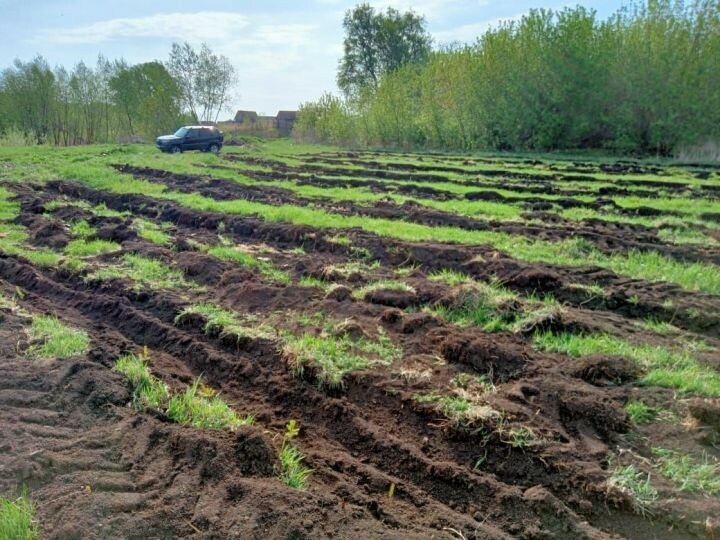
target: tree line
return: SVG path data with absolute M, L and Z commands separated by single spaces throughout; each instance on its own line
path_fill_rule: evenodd
M 13 131 L 19 133 L 28 141 L 61 145 L 87 144 L 147 138 L 173 130 L 180 124 L 215 121 L 228 102 L 229 93 L 236 80 L 234 69 L 226 57 L 214 54 L 205 43 L 197 50 L 187 43 L 174 43 L 167 63 L 155 61 L 132 65 L 123 60 L 110 61 L 100 54 L 94 66 L 79 61 L 70 71 L 62 66 L 51 68 L 42 56 L 26 62 L 18 60 L 0 73 L 0 137 Z
M 390 10 L 378 13 L 365 4 L 348 12 L 345 19 L 345 54 L 339 65 L 338 82 L 344 97 L 328 94 L 301 106 L 295 128 L 296 138 L 346 145 L 465 150 L 530 150 L 601 149 L 637 155 L 670 155 L 682 147 L 720 141 L 720 2 L 716 0 L 650 0 L 627 5 L 606 20 L 599 20 L 595 12 L 579 6 L 556 11 L 541 9 L 531 11 L 517 21 L 508 21 L 486 31 L 472 45 L 451 45 L 432 50 L 422 18 Z M 391 66 L 380 59 L 389 51 L 387 27 L 410 27 L 421 47 Z M 398 37 L 399 44 L 408 42 L 407 37 Z

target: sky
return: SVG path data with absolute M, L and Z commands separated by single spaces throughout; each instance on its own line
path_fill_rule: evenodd
M 8 68 L 16 58 L 26 62 L 41 54 L 51 66 L 61 65 L 70 70 L 79 61 L 94 65 L 99 53 L 111 60 L 124 58 L 130 65 L 154 60 L 167 61 L 172 43 L 186 41 L 196 47 L 205 42 L 216 53 L 227 56 L 236 69 L 239 81 L 228 108 L 219 118 L 231 118 L 237 109 L 254 110 L 259 113 L 273 115 L 279 110 L 295 110 L 300 103 L 317 99 L 325 91 L 337 93 L 335 77 L 342 50 L 343 33 L 342 22 L 345 12 L 361 2 L 340 0 L 187 1 L 107 0 L 0 0 L 0 33 L 3 37 L 0 53 L 0 69 Z M 436 44 L 474 41 L 482 32 L 504 20 L 517 19 L 532 8 L 560 9 L 578 4 L 595 9 L 602 20 L 626 3 L 621 0 L 581 0 L 577 2 L 556 0 L 369 0 L 370 5 L 382 10 L 390 6 L 402 11 L 412 10 L 425 17 L 428 29 Z

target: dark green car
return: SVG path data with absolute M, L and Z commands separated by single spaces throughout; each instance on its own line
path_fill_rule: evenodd
M 156 139 L 156 144 L 159 149 L 164 152 L 177 153 L 189 150 L 194 150 L 207 151 L 215 153 L 219 152 L 222 147 L 224 137 L 223 133 L 216 128 L 211 126 L 184 126 L 179 129 L 172 135 L 167 135 L 161 136 Z

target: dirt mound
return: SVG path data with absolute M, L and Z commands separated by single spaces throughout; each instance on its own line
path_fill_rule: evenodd
M 501 340 L 497 337 L 483 335 L 473 339 L 451 336 L 442 343 L 440 350 L 444 358 L 449 362 L 462 364 L 470 366 L 480 374 L 490 376 L 491 380 L 497 380 L 504 382 L 519 377 L 523 372 L 529 359 L 523 350 L 523 346 L 517 343 L 513 343 L 509 340 Z

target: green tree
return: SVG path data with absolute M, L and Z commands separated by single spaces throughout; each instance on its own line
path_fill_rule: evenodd
M 167 68 L 170 73 L 176 80 L 182 92 L 183 107 L 191 114 L 196 121 L 216 121 L 219 114 L 226 106 L 230 95 L 230 90 L 237 81 L 235 71 L 227 57 L 214 54 L 206 44 L 201 45 L 200 51 L 196 51 L 188 42 L 181 44 L 173 43 Z
M 24 63 L 18 59 L 14 61 L 14 66 L 3 71 L 0 81 L 0 87 L 4 96 L 6 123 L 14 126 L 27 135 L 32 135 L 39 145 L 45 142 L 50 133 L 51 123 L 51 114 L 55 99 L 54 74 L 43 57 L 39 56 L 32 61 Z
M 346 12 L 343 24 L 345 30 L 344 55 L 340 62 L 337 78 L 338 86 L 347 97 L 356 97 L 362 88 L 368 86 L 376 89 L 383 75 L 393 72 L 407 63 L 425 61 L 431 50 L 431 37 L 426 31 L 424 18 L 412 12 L 401 13 L 393 8 L 388 8 L 385 13 L 376 11 L 368 4 L 362 4 Z
M 162 64 L 156 61 L 130 66 L 121 61 L 116 63 L 118 70 L 109 82 L 113 97 L 124 127 L 132 135 L 140 134 L 151 135 L 173 128 L 181 115 L 180 106 L 181 92 L 177 83 Z

